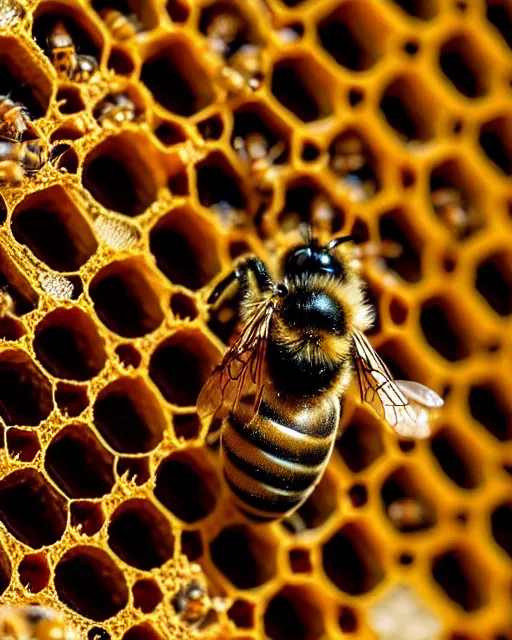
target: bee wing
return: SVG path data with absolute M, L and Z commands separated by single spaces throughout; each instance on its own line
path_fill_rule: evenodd
M 433 411 L 444 404 L 443 400 L 432 390 L 418 383 L 409 381 L 395 381 L 386 365 L 371 345 L 362 332 L 354 332 L 355 367 L 362 401 L 371 405 L 376 411 L 389 425 L 398 436 L 422 439 L 431 436 L 430 419 Z
M 271 318 L 275 307 L 275 301 L 270 299 L 257 304 L 253 313 L 242 329 L 237 340 L 226 353 L 221 363 L 215 369 L 204 385 L 199 395 L 197 403 L 197 410 L 200 418 L 210 424 L 216 419 L 235 409 L 240 399 L 250 397 L 253 404 L 253 410 L 257 411 L 261 399 L 264 383 L 264 367 L 267 342 Z

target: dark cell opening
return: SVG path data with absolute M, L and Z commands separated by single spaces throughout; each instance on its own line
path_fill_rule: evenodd
M 100 530 L 104 523 L 105 517 L 101 504 L 95 502 L 77 501 L 73 501 L 70 507 L 71 521 L 71 525 L 79 530 L 84 534 L 88 536 L 93 536 Z
M 111 640 L 110 634 L 104 629 L 100 627 L 94 626 L 89 631 L 87 636 L 87 640 Z
M 135 608 L 139 609 L 144 613 L 151 613 L 159 605 L 163 598 L 163 594 L 157 582 L 152 579 L 140 579 L 133 585 L 132 589 Z
M 278 62 L 273 69 L 271 90 L 278 101 L 298 118 L 304 122 L 309 122 L 326 117 L 332 112 L 332 107 L 326 95 L 321 103 L 317 100 L 321 92 L 312 79 L 319 81 L 318 70 L 300 59 L 291 59 Z
M 512 49 L 512 10 L 507 0 L 492 0 L 487 2 L 487 19 L 498 31 L 510 49 Z
M 236 627 L 241 628 L 252 629 L 254 625 L 254 604 L 248 600 L 238 599 L 232 605 L 228 611 L 229 618 L 235 623 Z
M 77 87 L 61 87 L 57 93 L 56 100 L 59 105 L 60 112 L 67 115 L 77 113 L 85 109 L 86 106 Z
M 203 554 L 203 544 L 200 531 L 188 530 L 186 531 L 182 531 L 181 540 L 181 546 L 182 552 L 188 559 L 191 562 L 197 561 Z
M 7 449 L 11 458 L 18 456 L 19 460 L 26 462 L 32 461 L 40 450 L 40 445 L 38 435 L 31 431 L 12 428 L 7 431 L 6 442 L 7 440 Z
M 311 572 L 313 568 L 311 561 L 310 553 L 308 549 L 300 548 L 290 549 L 289 556 L 289 562 L 291 568 L 294 573 L 307 573 Z
M 180 23 L 185 22 L 188 18 L 190 11 L 189 6 L 183 2 L 179 0 L 169 0 L 166 5 L 166 9 L 172 21 L 176 23 Z
M 456 362 L 468 357 L 470 352 L 469 347 L 466 341 L 466 336 L 463 330 L 454 326 L 453 319 L 456 314 L 453 313 L 451 306 L 440 300 L 429 300 L 423 304 L 420 317 L 420 325 L 426 340 L 430 346 L 444 358 L 450 362 Z
M 481 481 L 480 475 L 476 465 L 476 461 L 470 459 L 467 451 L 468 447 L 457 436 L 445 429 L 437 432 L 430 442 L 431 451 L 445 474 L 448 477 L 458 486 L 463 489 L 475 489 L 480 485 Z
M 8 210 L 7 211 L 7 206 L 3 197 L 0 194 L 0 225 L 4 224 L 7 218 Z
M 512 175 L 512 146 L 511 123 L 509 117 L 499 117 L 483 125 L 480 131 L 479 143 L 482 149 L 487 156 L 504 174 L 508 176 Z
M 476 579 L 468 573 L 468 568 L 475 569 L 474 564 L 474 559 L 459 550 L 455 549 L 446 552 L 434 558 L 432 565 L 432 574 L 435 580 L 450 599 L 459 605 L 464 611 L 471 612 L 481 608 L 485 602 L 484 594 L 479 589 Z
M 512 558 L 512 503 L 506 503 L 494 509 L 491 515 L 491 525 L 493 538 L 498 545 Z
M 224 158 L 219 153 L 215 153 L 207 158 L 206 160 L 197 165 L 197 188 L 200 202 L 205 207 L 211 207 L 215 205 L 222 206 L 228 206 L 234 209 L 243 209 L 246 205 L 244 197 L 238 185 L 233 171 Z
M 291 533 L 298 534 L 302 533 L 306 529 L 314 529 L 321 526 L 336 511 L 337 505 L 337 489 L 333 480 L 325 473 L 311 495 L 299 508 L 296 512 L 296 516 L 282 522 L 282 526 Z M 298 529 L 296 522 L 301 523 Z
M 133 345 L 126 343 L 127 344 L 122 344 L 116 347 L 115 352 L 123 366 L 127 368 L 131 367 L 135 369 L 139 367 L 141 363 L 141 356 L 139 352 Z
M 113 46 L 110 53 L 107 64 L 108 69 L 114 71 L 116 75 L 127 76 L 132 74 L 135 68 L 135 63 L 129 53 L 122 48 Z
M 135 484 L 140 486 L 149 480 L 150 476 L 149 462 L 147 458 L 118 458 L 116 467 L 118 476 L 121 476 L 127 474 L 129 479 L 133 481 Z
M 306 223 L 319 226 L 331 233 L 338 233 L 343 226 L 345 218 L 344 212 L 334 204 L 328 195 L 320 185 L 308 180 L 287 187 L 284 206 L 278 216 L 278 223 L 285 232 L 295 230 L 302 223 Z
M 223 133 L 224 129 L 224 123 L 221 117 L 217 115 L 214 115 L 209 118 L 202 121 L 197 124 L 198 130 L 204 140 L 216 140 L 220 139 Z
M 157 633 L 149 623 L 144 623 L 133 627 L 129 630 L 123 635 L 122 640 L 162 640 L 161 636 Z
M 11 563 L 7 554 L 2 546 L 0 546 L 0 595 L 2 595 L 8 587 L 10 583 L 12 570 Z
M 38 593 L 44 589 L 49 583 L 51 575 L 49 566 L 44 552 L 35 554 L 25 555 L 18 568 L 18 572 L 21 584 L 31 593 Z
M 316 160 L 320 155 L 320 151 L 315 144 L 306 141 L 303 145 L 301 155 L 302 159 L 306 162 L 312 162 Z
M 189 195 L 190 190 L 189 185 L 189 180 L 187 172 L 184 170 L 169 178 L 168 183 L 168 187 L 172 194 L 176 196 L 185 196 Z
M 357 615 L 355 610 L 348 606 L 341 607 L 338 622 L 340 629 L 345 633 L 352 633 L 356 632 L 358 628 L 358 624 Z
M 170 146 L 186 141 L 186 136 L 183 130 L 177 125 L 173 123 L 169 122 L 163 122 L 156 128 L 155 133 L 156 137 L 166 146 Z
M 422 20 L 427 21 L 435 17 L 438 11 L 438 0 L 391 0 L 406 13 L 411 16 Z
M 477 98 L 487 93 L 487 82 L 481 66 L 481 58 L 474 44 L 467 36 L 462 35 L 452 38 L 441 47 L 439 59 L 439 63 L 442 70 L 445 75 L 460 93 L 469 98 Z
M 265 635 L 273 640 L 316 640 L 324 637 L 324 625 L 320 612 L 305 590 L 300 587 L 289 586 L 280 591 L 270 602 L 264 616 Z
M 501 316 L 508 316 L 512 314 L 512 255 L 503 253 L 491 256 L 484 261 L 478 266 L 476 274 L 476 288 L 493 310 Z
M 82 413 L 87 407 L 89 403 L 87 388 L 80 386 L 62 382 L 58 382 L 55 392 L 55 401 L 59 409 L 62 414 L 71 417 L 76 417 Z
M 492 435 L 499 441 L 504 442 L 512 439 L 512 417 L 501 399 L 499 394 L 489 385 L 475 385 L 470 388 L 468 401 L 471 415 L 477 421 Z
M 402 141 L 407 142 L 414 140 L 425 142 L 434 136 L 433 125 L 433 102 L 432 97 L 420 83 L 419 79 L 415 78 L 402 76 L 393 81 L 385 90 L 380 103 L 380 109 L 389 124 L 398 134 Z M 431 102 L 430 108 L 425 107 Z
M 381 437 L 382 430 L 380 425 L 369 416 L 360 412 L 356 412 L 351 422 L 344 431 L 336 443 L 336 447 L 349 469 L 355 473 L 362 471 L 368 467 L 382 454 L 384 449 Z
M 173 421 L 174 431 L 177 438 L 183 438 L 184 440 L 188 440 L 196 438 L 199 436 L 201 426 L 197 414 L 174 414 Z
M 103 46 L 102 35 L 98 28 L 87 16 L 82 10 L 77 17 L 77 10 L 59 2 L 50 2 L 41 4 L 35 13 L 32 32 L 37 44 L 49 55 L 48 37 L 57 23 L 62 22 L 71 37 L 76 49 L 81 54 L 91 55 L 99 60 L 100 50 Z
M 354 508 L 359 508 L 363 506 L 367 503 L 368 499 L 368 493 L 366 487 L 362 484 L 355 484 L 350 487 L 348 492 L 349 498 L 351 503 Z
M 172 294 L 170 306 L 172 313 L 178 318 L 183 319 L 194 320 L 199 314 L 194 298 L 182 292 Z

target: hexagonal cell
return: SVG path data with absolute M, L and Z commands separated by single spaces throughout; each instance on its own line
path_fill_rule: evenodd
M 216 140 L 220 139 L 224 131 L 224 123 L 220 115 L 214 115 L 202 121 L 197 123 L 197 128 L 201 136 L 205 141 L 210 140 Z
M 471 416 L 478 422 L 493 436 L 499 441 L 504 442 L 512 439 L 512 413 L 509 404 L 505 401 L 505 397 L 496 389 L 492 383 L 485 383 L 470 386 L 468 401 Z
M 276 571 L 276 549 L 257 528 L 244 525 L 233 525 L 224 528 L 210 544 L 210 553 L 213 562 L 221 573 L 238 589 L 248 589 L 262 585 L 273 577 Z
M 485 123 L 481 126 L 480 131 L 479 141 L 481 148 L 494 165 L 506 175 L 508 176 L 512 175 L 512 117 L 505 115 L 496 118 Z
M 384 449 L 382 441 L 382 427 L 376 419 L 365 411 L 357 409 L 354 414 L 350 423 L 337 441 L 335 446 L 349 469 L 355 473 L 362 471 L 368 467 L 383 453 Z
M 198 330 L 184 329 L 175 333 L 169 338 L 158 345 L 151 358 L 149 366 L 149 374 L 167 401 L 180 406 L 191 406 L 195 405 L 199 393 L 218 360 L 219 354 L 211 342 Z
M 107 327 L 119 335 L 129 338 L 142 336 L 155 330 L 163 321 L 164 313 L 159 300 L 159 292 L 156 288 L 158 282 L 143 259 L 136 257 L 122 261 L 110 263 L 98 272 L 91 282 L 89 291 L 99 318 Z
M 381 582 L 385 575 L 384 569 L 381 564 L 377 551 L 368 532 L 357 522 L 351 522 L 343 527 L 329 539 L 322 549 L 324 571 L 335 586 L 343 592 L 353 595 L 360 595 L 371 590 Z
M 10 583 L 12 570 L 11 562 L 7 554 L 2 546 L 0 544 L 0 595 L 2 595 L 8 587 Z
M 0 356 L 0 414 L 7 425 L 31 426 L 39 426 L 41 422 L 47 418 L 53 409 L 53 402 L 51 386 L 49 381 L 35 365 L 26 353 L 20 350 L 4 350 Z
M 144 613 L 150 613 L 155 610 L 162 600 L 163 598 L 163 594 L 157 582 L 152 579 L 140 579 L 133 585 L 132 590 L 134 602 L 134 606 L 139 609 Z
M 327 473 L 325 473 L 311 495 L 298 509 L 291 517 L 282 521 L 281 525 L 290 532 L 296 534 L 300 534 L 309 529 L 314 529 L 320 527 L 336 511 L 337 505 L 337 487 L 333 478 Z
M 48 483 L 42 474 L 33 469 L 25 469 L 11 473 L 0 480 L 0 520 L 11 534 L 25 544 L 35 549 L 52 544 L 60 539 L 65 530 L 67 522 L 66 500 Z
M 255 607 L 254 603 L 244 599 L 237 599 L 232 605 L 228 611 L 228 617 L 235 625 L 238 628 L 252 629 L 254 626 L 254 611 Z
M 316 640 L 324 637 L 324 628 L 323 617 L 316 601 L 307 587 L 297 586 L 286 586 L 272 598 L 267 607 L 264 617 L 264 626 L 267 637 L 273 640 Z
M 512 253 L 503 251 L 503 252 L 493 254 L 480 263 L 477 268 L 475 285 L 477 290 L 486 301 L 489 306 L 499 315 L 504 317 L 512 315 Z
M 507 0 L 487 0 L 486 4 L 487 11 L 486 13 L 487 19 L 492 26 L 498 31 L 509 48 L 512 49 L 512 9 Z
M 185 440 L 195 439 L 199 436 L 201 425 L 197 414 L 175 414 L 173 418 L 173 425 L 175 434 L 178 439 L 182 438 Z
M 172 21 L 176 23 L 180 23 L 185 22 L 188 18 L 190 14 L 190 6 L 181 0 L 168 0 L 166 6 L 166 10 L 168 14 Z
M 174 538 L 168 520 L 146 499 L 131 499 L 121 504 L 112 515 L 108 531 L 109 535 L 108 542 L 111 549 L 126 563 L 139 569 L 148 570 L 162 565 L 174 555 Z
M 186 134 L 181 127 L 174 123 L 165 121 L 160 123 L 154 132 L 155 136 L 167 147 L 184 142 L 187 138 Z
M 98 548 L 90 546 L 77 546 L 65 553 L 56 566 L 54 582 L 59 599 L 80 615 L 95 621 L 104 621 L 120 612 L 128 603 L 128 588 L 123 573 L 116 565 L 112 558 L 104 551 Z
M 37 358 L 49 373 L 59 378 L 82 381 L 95 377 L 102 370 L 107 358 L 103 340 L 98 333 L 92 318 L 78 308 L 60 308 L 48 314 L 36 327 L 34 341 L 34 347 Z
M 149 623 L 142 623 L 131 628 L 123 635 L 122 640 L 162 640 L 162 638 Z
M 241 140 L 246 143 L 249 136 L 257 135 L 261 137 L 269 150 L 279 147 L 283 147 L 273 162 L 273 164 L 281 164 L 287 160 L 289 133 L 288 129 L 277 117 L 272 111 L 258 103 L 252 103 L 248 105 L 244 105 L 235 111 L 234 116 L 233 129 L 231 137 L 231 144 L 236 150 L 237 146 L 236 141 Z
M 273 68 L 271 89 L 273 94 L 280 103 L 300 120 L 307 123 L 330 116 L 333 109 L 329 96 L 328 88 L 330 80 L 323 74 L 323 70 L 310 59 L 303 57 L 281 59 Z
M 379 170 L 377 158 L 365 137 L 360 132 L 353 128 L 349 128 L 338 135 L 334 138 L 329 148 L 330 161 L 328 166 L 341 180 L 343 184 L 349 191 L 353 200 L 368 200 L 380 190 L 380 181 L 378 177 Z
M 88 536 L 92 536 L 99 532 L 105 521 L 105 515 L 101 503 L 97 502 L 79 501 L 75 501 L 70 504 L 71 525 L 75 528 L 79 529 L 81 533 Z
M 57 485 L 71 498 L 98 498 L 108 493 L 114 485 L 113 464 L 113 456 L 102 446 L 87 425 L 70 425 L 61 430 L 52 440 L 46 452 L 45 459 L 45 468 L 47 472 Z
M 63 382 L 59 382 L 56 387 L 55 392 L 55 401 L 61 413 L 66 416 L 72 417 L 76 417 L 82 413 L 87 407 L 89 403 L 87 388 L 81 386 Z
M 122 47 L 112 46 L 107 63 L 107 69 L 114 71 L 115 75 L 126 76 L 131 75 L 135 69 L 135 63 L 131 55 Z
M 421 250 L 424 243 L 409 226 L 408 221 L 409 214 L 401 208 L 396 208 L 382 215 L 380 222 L 380 236 L 381 240 L 397 244 L 400 248 L 400 254 L 395 257 L 387 257 L 384 259 L 387 266 L 398 274 L 407 282 L 413 283 L 418 282 L 421 278 L 422 273 L 421 268 Z
M 190 194 L 189 176 L 186 170 L 182 170 L 182 171 L 169 178 L 167 185 L 171 193 L 175 196 L 186 196 Z
M 206 457 L 197 455 L 196 450 L 191 449 L 177 452 L 166 458 L 160 465 L 157 471 L 154 493 L 158 500 L 177 517 L 184 522 L 193 523 L 205 517 L 212 512 L 216 504 L 216 496 L 219 492 L 220 486 L 216 471 L 209 463 Z
M 383 510 L 394 527 L 403 533 L 408 533 L 425 530 L 434 526 L 437 520 L 436 508 L 424 490 L 424 483 L 420 482 L 418 475 L 403 465 L 387 476 L 381 488 L 381 497 L 383 505 Z
M 142 378 L 121 377 L 106 386 L 99 394 L 94 406 L 94 423 L 98 430 L 111 447 L 121 453 L 145 453 L 152 450 L 161 442 L 167 423 L 157 399 L 147 386 Z
M 284 205 L 278 216 L 278 222 L 281 228 L 285 232 L 295 231 L 302 223 L 307 223 L 330 234 L 339 232 L 343 226 L 345 218 L 344 212 L 336 206 L 327 193 L 315 180 L 305 177 L 287 186 Z
M 289 551 L 289 561 L 290 567 L 293 573 L 310 573 L 313 569 L 309 550 L 305 548 L 294 548 Z
M 191 48 L 188 42 L 176 37 L 161 42 L 155 53 L 144 62 L 141 74 L 141 80 L 148 88 L 157 102 L 167 110 L 182 116 L 190 116 L 198 112 L 210 104 L 214 98 L 214 92 L 209 77 L 199 62 L 197 52 Z M 165 83 L 160 82 L 162 78 L 166 79 Z
M 62 186 L 56 185 L 50 188 L 28 195 L 14 211 L 11 223 L 13 234 L 17 241 L 29 247 L 34 255 L 55 271 L 73 271 L 79 269 L 97 250 L 97 242 L 88 224 L 73 201 Z
M 432 95 L 419 76 L 407 75 L 399 75 L 388 85 L 383 93 L 380 103 L 380 109 L 389 125 L 398 135 L 403 142 L 417 141 L 426 142 L 434 136 L 434 126 L 437 107 Z
M 114 16 L 108 15 L 113 10 L 122 14 L 129 23 L 133 24 L 136 31 L 147 31 L 155 28 L 158 24 L 158 15 L 153 5 L 142 0 L 93 0 L 92 5 L 109 27 L 114 37 L 120 40 L 125 39 L 126 32 L 121 28 L 116 28 L 117 25 Z
M 51 576 L 50 568 L 45 554 L 42 552 L 34 554 L 27 554 L 20 563 L 18 567 L 19 578 L 22 585 L 31 593 L 38 593 L 44 589 L 49 583 Z
M 84 102 L 79 87 L 68 86 L 59 88 L 57 93 L 56 100 L 60 112 L 65 115 L 75 114 L 81 111 L 85 110 L 86 106 Z
M 486 585 L 480 578 L 485 570 L 476 557 L 466 549 L 458 548 L 451 548 L 432 558 L 432 575 L 434 579 L 449 598 L 467 612 L 472 612 L 478 610 L 486 604 L 488 597 Z
M 34 60 L 33 53 L 23 46 L 20 38 L 1 36 L 0 41 L 0 95 L 8 95 L 13 101 L 22 103 L 28 110 L 32 118 L 36 119 L 45 115 L 48 108 L 52 92 L 51 81 Z
M 483 53 L 474 38 L 467 34 L 460 34 L 452 37 L 441 46 L 439 57 L 439 65 L 444 74 L 453 85 L 460 93 L 469 98 L 477 98 L 486 94 L 488 90 L 488 77 L 485 69 Z
M 219 152 L 215 152 L 196 165 L 197 177 L 197 190 L 200 203 L 204 207 L 212 209 L 212 213 L 228 227 L 235 226 L 241 226 L 245 221 L 245 214 L 243 210 L 246 206 L 246 199 L 239 186 L 240 179 L 225 156 Z
M 358 619 L 356 610 L 349 606 L 342 606 L 339 615 L 338 620 L 338 624 L 342 632 L 347 633 L 347 634 L 356 632 L 358 629 Z
M 132 345 L 128 343 L 119 345 L 115 348 L 115 352 L 123 366 L 126 368 L 133 368 L 135 369 L 139 367 L 141 363 L 141 355 L 137 349 Z
M 202 556 L 204 551 L 202 538 L 200 531 L 190 530 L 183 530 L 181 534 L 181 543 L 182 553 L 187 557 L 190 562 L 196 561 Z
M 137 485 L 141 485 L 148 481 L 150 477 L 149 458 L 142 458 L 138 457 L 136 458 L 118 458 L 116 465 L 116 471 L 119 476 L 126 474 L 129 479 Z
M 19 460 L 25 462 L 31 462 L 40 450 L 41 449 L 37 433 L 31 431 L 13 428 L 11 428 L 7 431 L 6 440 L 7 449 L 11 458 L 18 457 Z
M 351 503 L 352 507 L 359 508 L 363 506 L 367 503 L 368 499 L 368 492 L 366 487 L 364 484 L 356 483 L 351 486 L 348 491 L 348 496 Z
M 216 238 L 212 227 L 206 224 L 203 218 L 187 205 L 186 207 L 174 209 L 160 219 L 158 223 L 152 228 L 150 235 L 150 249 L 156 259 L 157 266 L 171 282 L 182 285 L 193 290 L 197 290 L 209 282 L 219 271 L 221 267 L 217 251 Z M 209 247 L 208 252 L 203 249 Z
M 90 151 L 84 161 L 82 177 L 82 184 L 100 204 L 107 208 L 131 217 L 140 215 L 156 200 L 158 188 L 157 179 L 154 171 L 149 165 L 147 159 L 147 146 L 149 142 L 146 137 L 131 135 L 128 131 L 109 137 Z
M 440 0 L 391 0 L 397 5 L 406 13 L 411 16 L 425 21 L 430 20 L 436 16 L 439 8 L 438 5 Z
M 170 307 L 173 314 L 176 318 L 190 320 L 194 320 L 199 314 L 195 300 L 193 297 L 182 292 L 177 292 L 172 295 L 171 300 Z
M 422 331 L 427 342 L 437 353 L 450 362 L 456 362 L 467 358 L 470 353 L 469 345 L 465 337 L 467 333 L 458 326 L 456 319 L 459 316 L 452 300 L 437 298 L 433 298 L 424 302 L 421 307 L 420 324 Z
M 380 17 L 378 11 L 367 11 L 365 6 L 355 0 L 343 4 L 319 23 L 318 28 L 318 36 L 323 47 L 334 59 L 338 64 L 354 71 L 363 71 L 372 67 L 384 53 L 388 31 L 388 26 Z
M 438 431 L 430 441 L 430 446 L 432 453 L 445 475 L 460 488 L 469 490 L 474 489 L 481 485 L 482 480 L 480 466 L 470 446 L 458 435 L 451 430 L 445 428 Z
M 495 541 L 512 559 L 512 502 L 506 502 L 495 507 L 492 512 L 490 518 L 492 534 Z

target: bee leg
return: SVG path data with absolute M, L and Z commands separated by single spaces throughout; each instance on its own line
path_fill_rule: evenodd
M 230 274 L 215 286 L 206 303 L 211 304 L 217 301 L 227 288 L 236 280 L 238 281 L 243 293 L 244 293 L 251 287 L 250 274 L 254 277 L 257 287 L 261 293 L 271 290 L 274 285 L 265 265 L 260 259 L 253 256 L 242 260 Z

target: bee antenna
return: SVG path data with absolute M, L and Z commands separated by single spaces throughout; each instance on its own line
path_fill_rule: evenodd
M 338 246 L 344 243 L 351 242 L 357 242 L 357 238 L 353 235 L 348 235 L 346 236 L 342 236 L 334 239 L 329 242 L 327 246 L 327 250 L 329 250 L 329 251 L 334 249 Z

